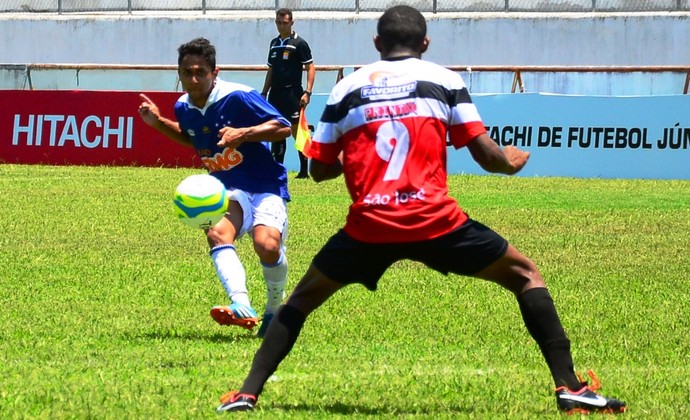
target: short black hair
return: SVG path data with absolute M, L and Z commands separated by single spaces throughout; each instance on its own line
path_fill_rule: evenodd
M 377 33 L 382 43 L 384 50 L 389 51 L 397 47 L 406 47 L 417 51 L 423 43 L 426 36 L 426 21 L 422 14 L 416 9 L 412 7 L 404 5 L 399 5 L 388 8 L 379 19 L 377 25 Z
M 180 66 L 184 57 L 187 55 L 200 55 L 212 69 L 216 69 L 216 49 L 207 39 L 200 37 L 201 38 L 196 38 L 182 45 L 178 48 L 178 66 Z
M 293 20 L 293 14 L 291 9 L 287 8 L 281 8 L 276 11 L 276 17 L 288 16 L 291 21 Z

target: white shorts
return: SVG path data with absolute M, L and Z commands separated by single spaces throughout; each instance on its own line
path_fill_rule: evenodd
M 284 199 L 274 194 L 266 193 L 250 193 L 240 190 L 228 190 L 230 194 L 230 199 L 239 203 L 243 211 L 243 223 L 236 237 L 239 238 L 249 231 L 250 235 L 255 225 L 263 225 L 275 228 L 282 234 L 283 243 L 287 238 L 287 224 L 288 224 L 286 203 Z

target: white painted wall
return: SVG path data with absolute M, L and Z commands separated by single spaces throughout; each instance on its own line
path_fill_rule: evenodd
M 424 58 L 447 65 L 690 65 L 690 49 L 688 45 L 690 30 L 690 12 L 638 13 L 588 13 L 450 13 L 428 14 L 431 47 Z M 204 15 L 197 12 L 114 14 L 0 14 L 0 63 L 90 63 L 113 64 L 176 64 L 178 45 L 198 36 L 208 37 L 217 47 L 219 64 L 265 64 L 268 40 L 275 35 L 274 14 L 269 12 L 211 12 Z M 303 12 L 295 14 L 295 29 L 310 42 L 317 64 L 340 65 L 363 64 L 379 58 L 371 42 L 379 12 L 353 14 L 349 12 Z

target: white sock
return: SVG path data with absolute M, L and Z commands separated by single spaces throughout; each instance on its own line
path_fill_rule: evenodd
M 266 265 L 262 263 L 262 268 L 267 290 L 266 313 L 275 313 L 281 304 L 285 294 L 285 289 L 287 278 L 287 271 L 288 267 L 287 260 L 285 253 L 282 252 L 277 262 L 271 265 Z
M 245 305 L 251 307 L 246 284 L 246 276 L 244 268 L 239 258 L 233 245 L 226 244 L 219 245 L 211 249 L 210 253 L 214 263 L 218 277 L 225 290 L 228 297 L 233 303 L 237 302 Z

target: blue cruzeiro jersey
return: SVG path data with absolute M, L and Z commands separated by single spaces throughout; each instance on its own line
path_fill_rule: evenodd
M 200 109 L 191 104 L 188 93 L 181 96 L 173 107 L 181 129 L 192 142 L 196 152 L 210 173 L 222 181 L 226 188 L 237 189 L 254 193 L 271 193 L 290 201 L 287 185 L 287 172 L 285 167 L 273 159 L 268 142 L 245 142 L 236 149 L 225 148 L 217 146 L 219 130 L 227 125 L 236 128 L 255 126 L 270 120 L 277 120 L 289 127 L 289 122 L 251 87 L 241 84 L 217 80 L 204 108 Z

